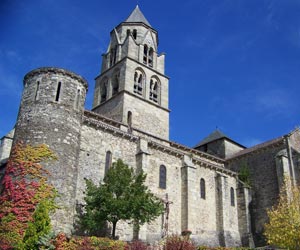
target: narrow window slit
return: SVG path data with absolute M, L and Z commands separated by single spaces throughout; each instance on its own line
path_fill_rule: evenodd
M 60 97 L 61 86 L 61 82 L 59 82 L 57 88 L 56 96 L 55 101 L 58 102 Z

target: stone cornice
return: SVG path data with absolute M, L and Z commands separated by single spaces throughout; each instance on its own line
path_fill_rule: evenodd
M 41 67 L 43 68 L 38 68 L 31 71 L 25 75 L 23 82 L 25 84 L 28 79 L 31 78 L 36 75 L 43 74 L 51 73 L 52 74 L 58 74 L 70 77 L 78 81 L 83 84 L 86 89 L 88 89 L 88 84 L 86 80 L 81 76 L 70 71 L 65 69 L 53 67 Z
M 224 162 L 224 160 L 190 148 L 184 146 L 170 141 L 159 138 L 135 129 L 132 130 L 140 133 L 144 133 L 146 137 L 134 135 L 120 129 L 121 126 L 127 127 L 127 125 L 113 120 L 102 116 L 93 112 L 89 111 L 85 111 L 83 119 L 84 123 L 91 126 L 104 130 L 121 137 L 132 141 L 136 141 L 142 138 L 148 141 L 148 146 L 168 153 L 182 159 L 184 155 L 192 155 L 192 161 L 204 167 L 212 169 L 232 176 L 236 176 L 237 174 L 230 170 L 226 169 L 221 166 Z M 164 145 L 163 143 L 167 143 L 171 146 Z M 210 161 L 214 161 L 220 164 L 219 165 Z M 156 140 L 160 140 L 162 143 L 155 141 Z M 148 137 L 154 137 L 152 139 Z

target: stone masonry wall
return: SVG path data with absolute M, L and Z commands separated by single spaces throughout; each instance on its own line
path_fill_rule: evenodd
M 183 182 L 182 170 L 184 166 L 183 158 L 184 152 L 176 150 L 181 153 L 176 154 L 174 149 L 166 144 L 151 143 L 149 136 L 145 139 L 111 127 L 108 125 L 98 123 L 98 126 L 93 123 L 85 123 L 82 130 L 77 186 L 76 203 L 83 204 L 85 185 L 84 178 L 92 179 L 96 184 L 103 179 L 104 173 L 106 152 L 111 150 L 113 162 L 120 158 L 127 164 L 136 170 L 141 168 L 147 175 L 146 183 L 152 192 L 160 198 L 165 200 L 167 195 L 170 202 L 169 227 L 169 234 L 175 233 L 180 234 L 182 230 L 187 229 L 191 230 L 193 234 L 192 236 L 198 243 L 208 245 L 215 246 L 219 245 L 216 211 L 217 209 L 215 192 L 216 192 L 215 180 L 216 172 L 205 165 L 197 164 L 194 165 L 195 169 L 188 178 L 189 183 L 188 190 L 189 194 L 187 202 L 189 206 L 184 206 L 182 197 L 187 195 L 183 193 Z M 230 207 L 230 199 L 228 195 L 231 187 L 237 188 L 236 178 L 225 174 L 227 180 L 228 186 L 224 188 L 226 195 L 224 199 L 226 202 L 224 213 L 225 229 L 228 239 L 233 239 L 227 244 L 235 244 L 240 241 L 238 230 L 237 207 Z M 164 232 L 164 214 L 148 225 L 143 226 L 140 231 L 140 238 L 152 242 L 160 239 Z M 117 234 L 122 239 L 131 240 L 133 231 L 132 226 L 122 222 L 117 224 Z M 159 169 L 161 165 L 165 165 L 167 172 L 167 178 L 166 189 L 159 188 Z M 200 179 L 204 177 L 206 184 L 206 200 L 200 199 Z M 181 208 L 188 207 L 188 212 Z
M 58 161 L 44 163 L 44 165 L 51 173 L 50 181 L 61 195 L 57 202 L 62 209 L 58 209 L 53 218 L 52 223 L 56 231 L 63 231 L 70 235 L 73 225 L 75 196 L 77 172 L 77 162 L 81 128 L 81 121 L 87 85 L 85 80 L 71 72 L 62 69 L 52 68 L 41 68 L 28 73 L 24 79 L 25 86 L 16 126 L 14 142 L 21 141 L 34 145 L 45 143 L 51 148 L 58 157 Z M 58 91 L 58 87 L 59 81 L 61 84 L 60 91 Z M 80 89 L 80 96 L 77 95 Z M 56 97 L 59 92 L 59 98 Z
M 275 157 L 278 152 L 286 148 L 285 144 L 280 143 L 260 150 L 231 159 L 227 163 L 227 167 L 232 170 L 238 172 L 242 166 L 246 166 L 250 170 L 250 174 L 252 193 L 253 199 L 250 205 L 250 210 L 252 221 L 251 221 L 254 240 L 256 246 L 266 245 L 263 236 L 264 225 L 267 221 L 266 209 L 271 208 L 277 201 L 279 190 L 278 179 L 276 167 L 276 161 Z

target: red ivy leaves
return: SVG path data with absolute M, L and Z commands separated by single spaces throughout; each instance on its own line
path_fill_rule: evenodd
M 32 220 L 32 215 L 35 210 L 36 205 L 43 199 L 51 199 L 55 197 L 55 188 L 47 183 L 48 171 L 44 169 L 40 163 L 56 158 L 50 149 L 46 145 L 32 146 L 21 143 L 17 143 L 12 150 L 12 154 L 6 166 L 4 177 L 1 184 L 3 188 L 0 197 L 0 245 L 5 242 L 9 241 L 10 236 L 16 234 L 22 238 L 27 227 L 27 223 Z

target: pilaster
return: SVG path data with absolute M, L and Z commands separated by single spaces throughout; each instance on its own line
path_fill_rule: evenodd
M 240 232 L 242 246 L 254 248 L 254 244 L 252 235 L 251 230 L 251 220 L 250 216 L 249 205 L 252 199 L 251 194 L 251 189 L 240 182 L 238 185 L 237 194 L 238 215 L 239 234 Z
M 193 163 L 191 157 L 185 155 L 183 158 L 181 171 L 182 185 L 182 198 L 181 196 L 182 202 L 181 212 L 182 214 L 181 229 L 182 231 L 186 229 L 188 229 L 192 231 L 192 233 L 195 226 L 194 222 L 195 223 L 197 223 L 196 216 L 195 214 L 197 210 L 195 206 L 196 203 L 195 200 L 197 194 L 194 192 L 196 192 L 195 188 L 197 187 L 196 180 L 196 168 Z

